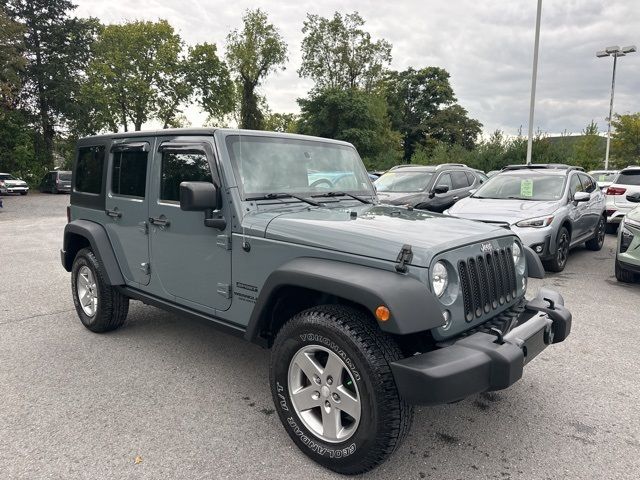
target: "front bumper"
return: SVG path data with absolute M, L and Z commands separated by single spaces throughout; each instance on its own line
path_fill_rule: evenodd
M 507 388 L 522 377 L 523 367 L 550 344 L 562 342 L 570 332 L 572 320 L 571 313 L 566 309 L 561 294 L 543 287 L 534 299 L 526 302 L 523 310 L 512 324 L 517 326 L 503 334 L 479 332 L 439 345 L 439 349 L 393 362 L 391 367 L 400 396 L 410 404 L 433 405 L 455 402 L 477 393 Z
M 29 187 L 25 186 L 13 186 L 11 187 L 5 187 L 0 190 L 0 193 L 20 193 L 27 192 L 29 191 Z
M 555 252 L 555 243 L 554 226 L 550 226 L 541 228 L 523 227 L 518 227 L 512 224 L 511 229 L 521 240 L 526 245 L 533 249 L 536 254 L 543 260 L 552 256 Z

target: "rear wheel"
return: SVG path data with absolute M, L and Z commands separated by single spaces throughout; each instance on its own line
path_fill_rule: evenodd
M 22 194 L 20 195 L 27 195 L 28 191 L 24 191 L 20 193 Z
M 558 233 L 556 243 L 556 250 L 553 258 L 545 263 L 545 269 L 546 269 L 552 272 L 560 272 L 564 270 L 567 262 L 570 249 L 570 235 L 566 227 L 561 227 Z
M 600 219 L 597 225 L 595 235 L 592 239 L 588 240 L 585 244 L 587 249 L 594 251 L 598 251 L 601 250 L 604 243 L 605 237 L 606 223 L 606 219 L 603 215 Z
M 271 386 L 274 403 L 286 431 L 302 452 L 321 465 L 343 474 L 355 474 L 368 471 L 386 460 L 399 446 L 410 429 L 413 409 L 399 397 L 389 363 L 401 358 L 401 352 L 393 339 L 378 329 L 373 320 L 363 312 L 350 307 L 334 305 L 324 305 L 303 312 L 293 317 L 278 333 L 271 354 Z
M 125 321 L 128 313 L 129 299 L 107 283 L 104 276 L 102 267 L 94 254 L 88 247 L 79 251 L 74 260 L 72 271 L 72 292 L 74 303 L 78 316 L 85 327 L 94 332 L 99 333 L 110 331 L 120 327 Z
M 635 273 L 623 268 L 620 264 L 620 262 L 616 260 L 615 265 L 615 275 L 617 280 L 624 283 L 631 283 L 635 281 Z

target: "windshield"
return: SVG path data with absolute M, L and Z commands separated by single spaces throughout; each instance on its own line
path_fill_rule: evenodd
M 596 178 L 597 183 L 598 182 L 612 182 L 615 177 L 616 177 L 617 173 L 618 172 L 602 172 L 594 171 L 589 174 Z
M 407 171 L 392 171 L 384 174 L 374 182 L 378 192 L 416 192 L 424 190 L 433 176 L 433 172 Z
M 546 175 L 538 173 L 525 172 L 514 174 L 502 174 L 494 176 L 480 187 L 477 192 L 472 195 L 475 198 L 510 199 L 514 199 L 540 201 L 558 200 L 563 196 L 565 177 L 557 175 Z
M 17 180 L 16 178 L 11 175 L 7 174 L 0 174 L 0 180 Z
M 71 172 L 59 172 L 59 177 L 60 181 L 71 181 Z
M 244 198 L 259 196 L 271 193 L 295 193 L 308 196 L 335 191 L 350 192 L 356 194 L 370 195 L 374 194 L 367 172 L 355 149 L 349 146 L 326 142 L 292 139 L 294 138 L 231 135 L 227 137 L 226 142 L 232 164 Z

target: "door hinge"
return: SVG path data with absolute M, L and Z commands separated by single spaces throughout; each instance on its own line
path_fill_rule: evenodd
M 217 242 L 216 242 L 218 246 L 226 250 L 231 250 L 231 240 L 230 236 L 226 235 L 218 235 L 217 238 Z
M 150 263 L 146 262 L 142 263 L 141 263 L 139 268 L 143 271 L 145 275 L 150 275 L 151 271 L 151 268 Z
M 231 298 L 231 286 L 230 284 L 222 283 L 218 283 L 217 286 L 217 293 L 224 297 L 225 298 Z
M 147 235 L 149 234 L 149 224 L 145 221 L 138 223 L 139 230 L 144 234 Z

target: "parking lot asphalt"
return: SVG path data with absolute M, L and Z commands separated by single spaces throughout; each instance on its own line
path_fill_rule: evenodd
M 221 333 L 209 326 L 185 320 L 138 302 L 132 302 L 127 323 L 118 331 L 97 336 L 84 328 L 76 316 L 70 292 L 70 275 L 60 266 L 59 253 L 69 197 L 30 193 L 27 197 L 5 196 L 0 216 L 0 479 L 198 479 L 231 478 L 318 479 L 341 478 L 309 461 L 289 440 L 274 411 L 268 384 L 268 351 Z M 613 272 L 615 237 L 608 234 L 603 251 L 593 253 L 581 247 L 573 251 L 565 272 L 530 281 L 529 296 L 542 284 L 560 290 L 574 316 L 573 332 L 565 343 L 552 346 L 526 367 L 524 378 L 507 390 L 479 395 L 453 405 L 417 408 L 411 435 L 390 461 L 363 477 L 369 479 L 637 479 L 640 469 L 640 285 L 617 284 Z

